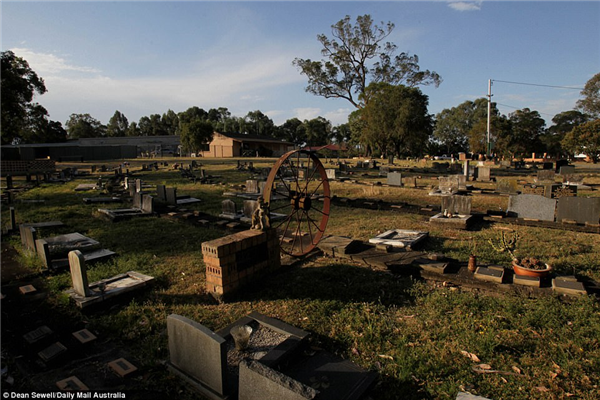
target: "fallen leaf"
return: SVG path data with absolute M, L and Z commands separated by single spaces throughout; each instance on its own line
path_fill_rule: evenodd
M 381 358 L 393 360 L 393 357 L 388 355 L 381 354 L 377 356 Z
M 521 370 L 517 367 L 516 366 L 512 366 L 512 370 L 518 374 L 521 374 Z
M 557 373 L 553 372 L 549 372 L 549 374 L 551 378 L 552 379 L 556 378 L 558 375 Z
M 493 368 L 488 364 L 480 364 L 475 366 L 483 370 L 490 370 Z
M 461 350 L 461 354 L 462 354 L 471 359 L 471 360 L 475 362 L 479 362 L 481 361 L 478 357 L 478 356 L 472 353 L 466 352 L 468 351 Z
M 508 383 L 508 382 L 504 377 L 500 377 L 500 378 L 504 383 Z
M 549 389 L 543 386 L 539 386 L 534 389 L 536 389 L 541 392 L 548 392 L 549 390 Z
M 359 355 L 359 351 L 355 348 L 352 348 L 352 353 L 356 355 Z

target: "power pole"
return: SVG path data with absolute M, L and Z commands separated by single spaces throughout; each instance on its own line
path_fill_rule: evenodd
M 487 120 L 487 153 L 488 159 L 491 155 L 491 144 L 490 140 L 491 114 L 491 98 L 492 96 L 491 91 L 492 81 L 490 78 L 488 81 L 488 96 L 487 94 L 488 99 Z

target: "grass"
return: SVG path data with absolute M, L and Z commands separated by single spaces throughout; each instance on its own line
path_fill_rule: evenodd
M 460 389 L 491 398 L 538 399 L 577 397 L 583 399 L 600 398 L 600 305 L 590 296 L 566 300 L 556 296 L 532 297 L 490 295 L 425 283 L 325 258 L 285 270 L 237 294 L 231 303 L 218 305 L 205 292 L 205 275 L 200 243 L 221 236 L 224 232 L 160 218 L 141 218 L 113 224 L 91 216 L 96 206 L 83 204 L 81 198 L 88 196 L 72 191 L 79 181 L 60 185 L 45 185 L 20 194 L 20 198 L 46 199 L 44 204 L 17 204 L 18 222 L 60 220 L 68 226 L 42 232 L 41 236 L 78 231 L 100 241 L 103 246 L 117 252 L 119 257 L 89 267 L 90 282 L 132 270 L 155 276 L 156 285 L 122 307 L 90 315 L 80 314 L 62 293 L 71 284 L 68 272 L 42 277 L 50 295 L 45 305 L 47 314 L 82 323 L 129 350 L 143 370 L 145 379 L 131 381 L 138 393 L 158 392 L 168 397 L 195 398 L 182 383 L 167 372 L 160 363 L 168 357 L 165 317 L 175 312 L 216 330 L 255 310 L 311 332 L 311 345 L 327 349 L 379 374 L 380 379 L 370 395 L 374 399 L 453 399 Z M 426 230 L 432 235 L 424 250 L 444 253 L 464 261 L 474 248 L 480 262 L 509 265 L 507 257 L 494 252 L 488 241 L 497 237 L 500 226 L 486 226 L 471 232 L 431 227 L 426 216 L 332 206 L 327 233 L 365 240 L 384 230 L 395 228 Z M 522 226 L 509 226 L 520 233 L 519 251 L 541 257 L 563 274 L 576 274 L 600 281 L 600 242 L 597 235 Z M 143 178 L 150 184 L 162 183 L 177 187 L 180 194 L 189 194 L 204 201 L 190 208 L 217 215 L 229 184 L 243 184 L 250 174 L 235 170 L 235 161 L 202 160 L 207 173 L 220 176 L 225 185 L 194 185 L 174 171 L 147 172 Z M 423 191 L 332 183 L 332 193 L 342 196 L 377 198 L 425 205 L 436 202 Z M 474 196 L 474 208 L 481 211 L 504 205 L 505 198 Z M 33 271 L 41 269 L 40 261 L 23 253 L 18 259 Z M 592 171 L 585 182 L 600 183 L 599 175 Z M 256 167 L 270 167 L 272 160 L 259 161 Z M 9 242 L 20 250 L 20 239 L 12 237 Z M 3 207 L 1 219 L 6 220 L 7 210 Z M 486 363 L 489 369 L 472 369 Z

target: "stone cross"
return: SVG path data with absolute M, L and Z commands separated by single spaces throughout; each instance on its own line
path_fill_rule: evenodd
M 73 285 L 73 289 L 75 293 L 81 296 L 86 297 L 93 293 L 89 287 L 87 276 L 87 271 L 83 254 L 79 250 L 69 251 L 68 257 L 70 269 Z

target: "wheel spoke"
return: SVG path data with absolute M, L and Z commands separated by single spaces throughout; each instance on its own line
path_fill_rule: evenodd
M 285 228 L 284 232 L 286 232 L 290 222 L 293 216 L 296 211 L 294 210 L 286 219 L 281 221 L 274 229 L 278 230 L 277 229 L 284 223 L 287 222 L 286 228 Z M 283 236 L 285 236 L 284 234 Z
M 315 211 L 316 211 L 325 216 L 329 216 L 329 214 L 327 214 L 320 210 L 316 208 L 310 208 Z
M 324 180 L 321 180 L 321 182 L 319 184 L 314 190 L 311 194 L 311 196 L 315 194 L 321 185 L 323 185 Z
M 270 208 L 269 212 L 270 211 L 275 211 L 288 207 L 292 206 L 288 203 L 289 204 L 285 204 L 281 206 L 274 208 Z
M 318 231 L 322 233 L 323 232 L 313 219 L 308 215 L 308 214 L 307 212 L 307 217 L 309 222 L 310 222 L 315 226 Z
M 310 224 L 309 219 L 311 218 L 308 215 L 308 211 L 303 212 L 305 213 L 307 220 L 307 224 L 310 237 L 311 241 L 311 245 L 313 245 L 315 244 L 314 241 Z

